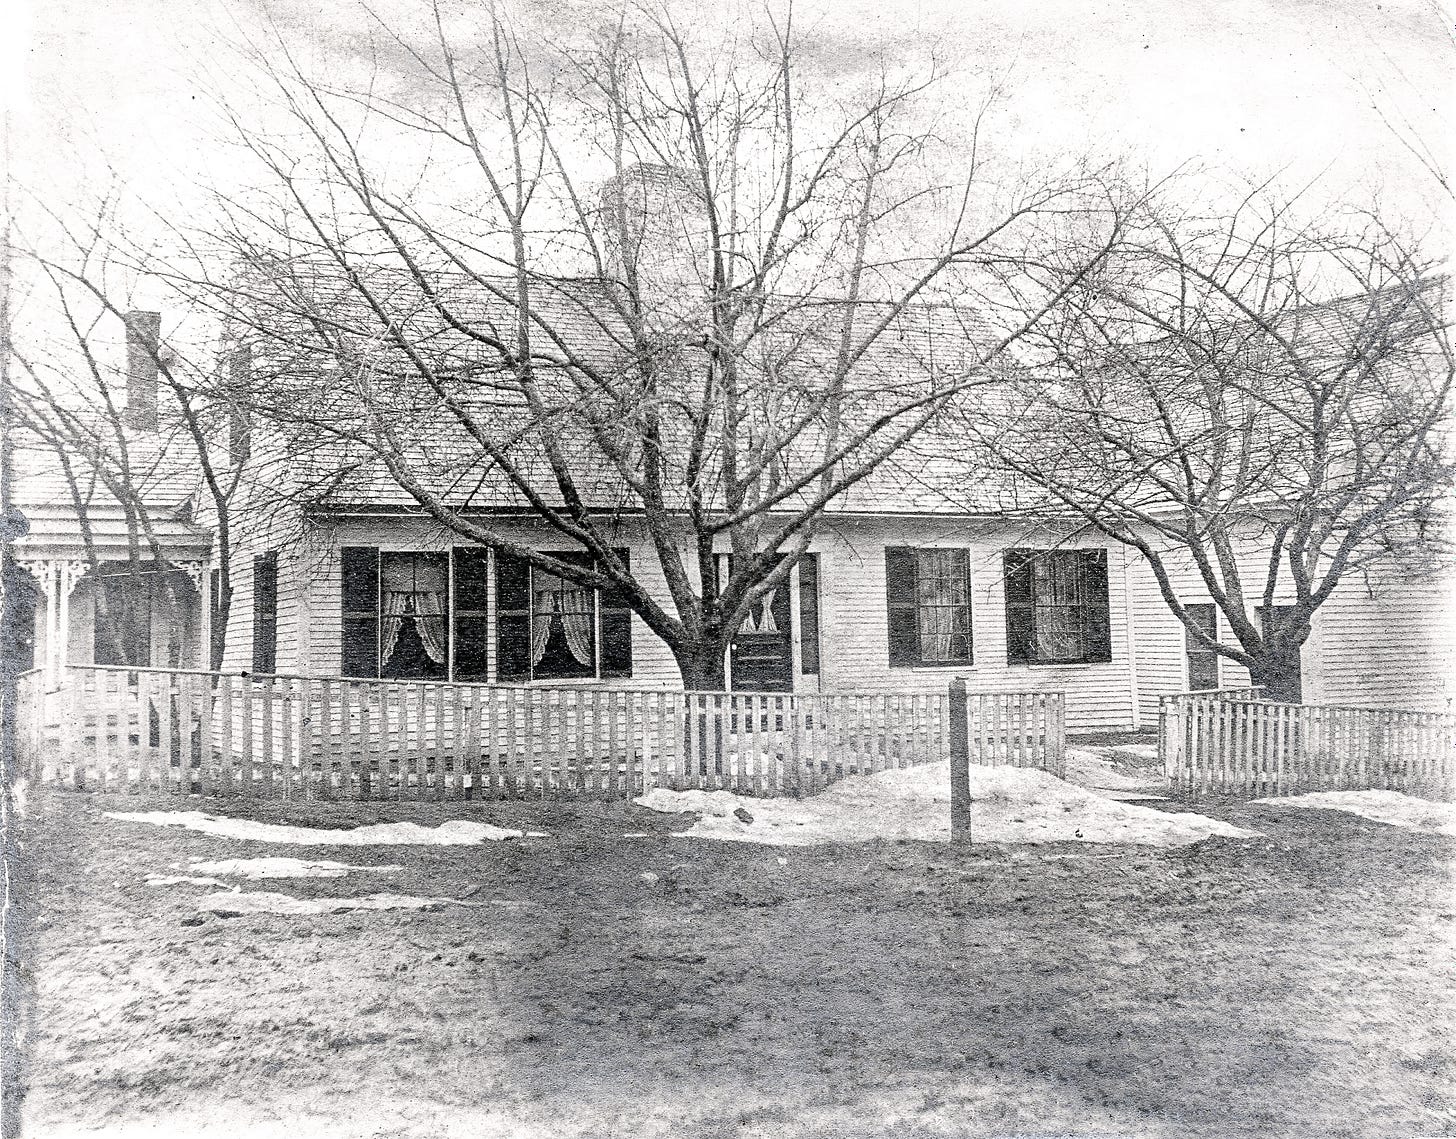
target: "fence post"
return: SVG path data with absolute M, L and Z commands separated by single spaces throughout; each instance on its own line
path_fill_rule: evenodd
M 951 830 L 953 843 L 969 842 L 971 837 L 969 778 L 969 752 L 966 681 L 962 678 L 951 680 L 949 688 L 949 729 L 951 796 Z

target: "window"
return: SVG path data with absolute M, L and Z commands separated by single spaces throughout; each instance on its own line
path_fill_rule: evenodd
M 819 574 L 818 555 L 811 553 L 802 555 L 798 564 L 801 649 L 801 672 L 805 675 L 814 675 L 820 672 L 819 613 Z
M 1192 631 L 1185 626 L 1185 647 L 1187 659 L 1187 673 L 1188 691 L 1210 690 L 1219 688 L 1219 667 L 1217 654 L 1200 643 Z M 1211 603 L 1196 603 L 1184 606 L 1188 620 L 1209 637 L 1217 638 L 1216 606 Z
M 1105 549 L 1073 550 L 1014 549 L 1004 553 L 1008 663 L 1043 664 L 1107 662 L 1111 659 L 1107 557 Z
M 532 680 L 630 676 L 632 667 L 631 644 L 631 612 L 618 590 L 595 591 L 500 552 L 496 554 L 497 674 L 500 680 Z M 592 567 L 592 557 L 582 552 L 546 552 L 546 556 L 568 564 Z M 628 550 L 613 551 L 625 563 L 629 563 Z
M 341 659 L 343 676 L 444 680 L 451 675 L 462 681 L 631 676 L 631 612 L 615 590 L 588 590 L 501 553 L 494 554 L 495 602 L 491 613 L 492 552 L 482 547 L 458 547 L 448 553 L 382 551 L 363 546 L 342 549 L 341 596 Z M 558 560 L 591 566 L 591 557 L 580 553 L 549 554 Z M 619 549 L 616 556 L 628 564 L 628 551 Z M 491 620 L 496 626 L 496 644 L 491 646 Z
M 408 553 L 386 552 L 379 556 L 379 676 L 395 678 L 444 679 L 448 674 L 448 639 L 446 615 L 448 607 L 449 573 L 447 556 L 442 553 Z
M 270 552 L 253 559 L 253 672 L 267 675 L 276 672 L 277 610 L 277 552 Z
M 968 550 L 962 549 L 917 549 L 890 547 L 886 549 L 886 585 L 889 631 L 889 656 L 891 665 L 966 663 L 972 661 L 972 641 Z

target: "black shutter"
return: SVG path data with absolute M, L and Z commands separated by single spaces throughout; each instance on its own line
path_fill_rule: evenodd
M 1083 637 L 1087 662 L 1108 662 L 1112 659 L 1111 648 L 1109 589 L 1107 551 L 1103 549 L 1080 550 L 1080 563 Z
M 818 554 L 807 553 L 801 556 L 798 566 L 799 574 L 799 603 L 801 646 L 801 672 L 805 675 L 814 675 L 820 672 L 819 588 L 819 569 Z
M 1035 612 L 1032 564 L 1036 551 L 1025 549 L 1010 549 L 1003 553 L 1003 573 L 1006 615 L 1006 644 L 1008 664 L 1026 664 L 1035 661 Z
M 341 653 L 342 675 L 348 677 L 376 677 L 378 673 L 379 623 L 378 603 L 379 579 L 379 550 L 374 547 L 350 546 L 341 548 L 341 585 L 342 636 Z
M 887 547 L 885 551 L 887 608 L 889 644 L 889 661 L 891 665 L 915 664 L 920 661 L 917 606 L 917 553 L 910 548 Z
M 277 614 L 277 552 L 270 552 L 253 559 L 253 672 L 266 675 L 276 672 Z
M 497 678 L 502 681 L 516 681 L 529 680 L 531 671 L 530 652 L 530 564 L 498 550 L 496 556 L 497 668 Z
M 452 550 L 454 586 L 454 608 L 453 613 L 455 656 L 455 681 L 489 681 L 489 595 L 488 550 L 483 547 L 457 547 Z
M 599 602 L 599 616 L 601 628 L 600 660 L 602 677 L 630 677 L 632 673 L 632 611 L 620 591 L 612 586 L 601 591 Z M 626 549 L 614 549 L 614 553 L 630 574 L 630 551 Z

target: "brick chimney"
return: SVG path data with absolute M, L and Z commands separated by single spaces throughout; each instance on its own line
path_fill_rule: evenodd
M 234 347 L 227 355 L 229 410 L 229 449 L 235 463 L 242 463 L 249 457 L 251 448 L 249 404 L 252 369 L 252 356 L 251 345 L 241 344 Z
M 690 320 L 701 315 L 708 279 L 709 230 L 702 193 L 686 170 L 664 166 L 637 163 L 606 182 L 599 193 L 602 240 L 610 258 L 610 270 L 625 282 L 630 279 L 629 270 L 635 272 L 643 299 L 666 320 Z
M 134 311 L 125 315 L 127 354 L 127 397 L 125 421 L 129 426 L 144 430 L 155 430 L 157 426 L 158 367 L 157 355 L 160 341 L 160 312 Z

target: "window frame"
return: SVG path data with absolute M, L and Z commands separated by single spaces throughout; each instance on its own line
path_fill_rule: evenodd
M 1003 550 L 1003 588 L 1006 613 L 1006 650 L 1008 666 L 1061 667 L 1112 663 L 1110 561 L 1106 547 L 1048 548 L 1015 547 Z M 1047 657 L 1039 654 L 1036 627 L 1037 608 L 1035 563 L 1043 559 L 1069 559 L 1076 558 L 1077 601 L 1074 607 L 1080 618 L 1083 651 L 1080 657 Z M 1088 593 L 1100 589 L 1100 598 Z
M 500 683 L 579 683 L 631 677 L 633 668 L 632 635 L 632 611 L 617 591 L 607 587 L 591 589 L 592 607 L 592 664 L 589 672 L 575 675 L 539 675 L 537 663 L 530 659 L 530 641 L 536 618 L 536 573 L 545 573 L 524 560 L 496 550 L 493 556 L 493 579 L 491 592 L 495 680 Z M 524 619 L 524 631 L 511 632 L 509 637 L 525 637 L 525 663 L 523 672 L 504 672 L 501 667 L 509 655 L 501 650 L 509 636 L 504 631 L 507 623 L 516 627 Z M 503 563 L 514 573 L 524 571 L 525 607 L 504 604 L 501 599 L 501 570 Z M 538 551 L 544 556 L 567 562 L 574 561 L 586 568 L 595 568 L 598 562 L 586 551 Z M 610 635 L 626 664 L 607 664 L 606 640 Z M 618 558 L 630 567 L 630 549 L 614 549 Z
M 975 662 L 973 585 L 970 548 L 955 546 L 885 546 L 888 663 L 891 668 L 952 668 L 973 666 Z M 921 555 L 951 553 L 961 555 L 964 578 L 965 600 L 962 606 L 937 606 L 933 608 L 962 609 L 965 615 L 965 657 L 925 657 L 920 623 L 921 611 L 925 608 L 919 596 Z M 913 654 L 905 648 L 913 636 Z

